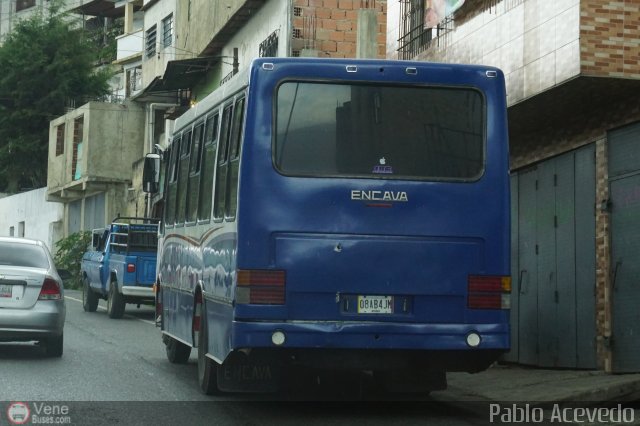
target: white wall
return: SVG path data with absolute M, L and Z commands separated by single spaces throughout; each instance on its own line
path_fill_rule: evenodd
M 46 187 L 35 190 L 5 197 L 0 199 L 0 236 L 10 236 L 10 227 L 14 227 L 14 236 L 18 236 L 18 231 L 20 227 L 20 222 L 24 222 L 24 237 L 42 240 L 48 245 L 51 251 L 55 253 L 54 244 L 63 236 L 62 229 L 64 207 L 62 203 L 49 202 L 45 201 L 46 193 Z
M 222 50 L 222 55 L 229 57 L 223 61 L 223 66 L 221 75 L 223 77 L 232 71 L 232 65 L 233 49 L 238 47 L 239 65 L 240 69 L 247 67 L 253 59 L 259 57 L 259 45 L 270 35 L 275 31 L 278 31 L 278 57 L 282 57 L 289 56 L 290 24 L 290 20 L 291 6 L 289 1 L 268 1 L 255 13 L 248 23 L 244 25 L 240 31 L 228 42 Z
M 419 60 L 454 63 L 467 63 L 489 65 L 501 68 L 505 74 L 509 105 L 538 94 L 580 74 L 580 0 L 497 0 L 492 7 L 487 8 L 482 2 L 466 2 L 461 9 L 468 8 L 484 9 L 462 24 L 454 18 L 453 29 L 440 38 L 434 46 L 419 55 Z M 393 58 L 400 34 L 399 21 L 399 2 L 389 1 L 388 8 L 387 58 Z

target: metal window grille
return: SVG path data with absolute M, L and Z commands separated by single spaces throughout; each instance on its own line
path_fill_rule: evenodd
M 173 21 L 173 15 L 171 14 L 162 20 L 162 43 L 163 47 L 167 47 L 172 45 Z
M 300 7 L 295 7 L 293 8 L 294 14 L 293 12 L 294 16 L 302 16 L 302 8 Z
M 294 57 L 300 57 L 300 52 L 301 54 L 300 50 L 292 50 L 291 56 Z
M 450 30 L 449 29 L 453 20 L 450 16 L 445 18 L 436 28 L 424 28 L 425 0 L 400 0 L 400 28 L 401 32 L 399 42 L 398 52 L 401 59 L 413 59 L 420 53 L 430 48 L 436 40 Z
M 62 125 L 57 126 L 56 147 L 56 156 L 61 156 L 64 152 L 64 144 L 65 128 L 65 124 L 60 124 Z
M 145 53 L 147 58 L 152 57 L 156 52 L 156 45 L 157 27 L 158 26 L 154 25 L 146 31 L 145 44 Z
M 293 31 L 293 37 L 294 39 L 298 39 L 302 38 L 302 30 L 298 28 L 294 28 Z
M 259 46 L 259 57 L 277 57 L 278 51 L 278 36 L 277 32 L 274 32 L 268 36 Z
M 78 168 L 79 147 L 83 141 L 83 132 L 84 118 L 85 117 L 81 116 L 74 120 L 73 146 L 72 169 L 72 180 L 77 180 L 78 178 L 77 174 Z

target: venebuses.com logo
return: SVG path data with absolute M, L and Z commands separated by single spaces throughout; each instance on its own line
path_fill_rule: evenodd
M 19 425 L 26 424 L 29 420 L 31 412 L 27 403 L 21 402 L 12 402 L 8 407 L 6 411 L 7 418 L 11 424 Z
M 10 425 L 39 424 L 72 424 L 69 414 L 69 406 L 57 403 L 34 402 L 30 403 L 22 402 L 11 402 L 6 409 L 6 417 Z

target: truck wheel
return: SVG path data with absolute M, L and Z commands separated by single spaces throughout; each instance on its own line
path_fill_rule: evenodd
M 125 305 L 123 297 L 117 290 L 117 284 L 113 282 L 110 282 L 109 287 L 109 291 L 107 301 L 107 312 L 109 317 L 113 319 L 118 319 L 122 318 L 125 309 Z
M 85 276 L 83 279 L 83 308 L 85 312 L 95 312 L 97 308 L 98 304 L 98 297 L 96 293 L 91 290 L 87 277 Z
M 211 359 L 205 356 L 208 346 L 207 323 L 205 319 L 206 317 L 204 313 L 204 304 L 203 307 L 199 330 L 198 343 L 198 378 L 199 386 L 202 392 L 207 395 L 219 394 L 220 392 L 217 386 L 217 375 L 218 365 Z
M 168 360 L 172 363 L 179 364 L 183 364 L 188 362 L 190 355 L 191 351 L 191 347 L 173 338 L 167 336 L 168 338 L 166 345 L 166 353 Z
M 63 353 L 63 335 L 61 334 L 60 336 L 49 338 L 45 342 L 45 353 L 47 357 L 61 357 Z

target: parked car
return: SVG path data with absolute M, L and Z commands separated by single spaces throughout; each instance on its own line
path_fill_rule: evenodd
M 67 270 L 57 270 L 50 252 L 46 245 L 42 241 L 24 238 L 0 237 L 0 341 L 8 342 L 19 341 L 38 341 L 44 344 L 47 356 L 60 357 L 63 352 L 63 330 L 66 313 L 64 299 L 63 278 L 71 277 Z

